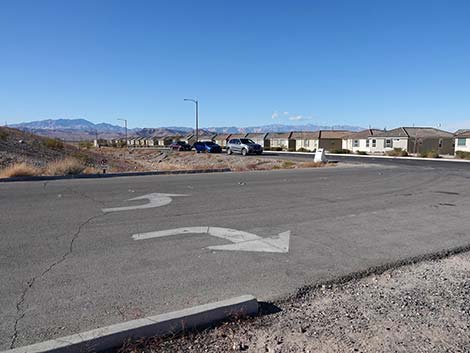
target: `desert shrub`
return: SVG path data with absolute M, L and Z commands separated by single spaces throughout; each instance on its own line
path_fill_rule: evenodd
M 331 153 L 338 154 L 350 154 L 351 152 L 350 150 L 346 149 L 334 149 L 330 151 Z
M 408 156 L 408 153 L 404 150 L 400 148 L 394 148 L 393 150 L 389 151 L 386 152 L 386 155 L 391 156 Z
M 40 170 L 33 166 L 29 165 L 25 163 L 17 163 L 5 168 L 2 170 L 0 170 L 0 178 L 18 177 L 25 176 L 35 176 L 40 174 Z
M 0 141 L 3 141 L 7 139 L 8 135 L 9 134 L 5 131 L 0 131 Z
M 282 162 L 281 167 L 285 169 L 291 168 L 293 167 L 295 163 L 293 161 L 287 160 Z
M 83 165 L 92 167 L 96 165 L 95 160 L 86 154 L 81 152 L 75 152 L 71 154 L 72 157 L 80 161 Z
M 462 159 L 470 159 L 470 152 L 460 151 L 456 151 L 455 154 L 457 158 Z
M 294 152 L 297 150 L 294 148 L 288 148 L 288 151 L 290 152 Z
M 356 154 L 361 155 L 367 155 L 369 154 L 365 151 L 357 151 Z
M 302 167 L 307 168 L 313 168 L 320 167 L 324 165 L 324 163 L 320 162 L 302 162 L 301 165 Z
M 269 151 L 272 149 L 269 147 L 264 147 L 264 151 Z
M 92 147 L 93 147 L 93 143 L 88 141 L 81 141 L 80 140 L 79 145 L 80 148 L 89 149 Z
M 46 138 L 43 143 L 45 147 L 52 149 L 58 150 L 62 150 L 64 149 L 64 145 L 62 141 L 58 140 L 59 139 Z
M 434 150 L 432 150 L 427 153 L 427 158 L 440 158 L 440 156 L 438 152 Z
M 46 174 L 49 175 L 59 176 L 64 175 L 77 175 L 81 173 L 85 170 L 85 166 L 78 160 L 74 158 L 66 158 L 66 159 L 55 161 L 48 164 L 46 168 Z
M 282 151 L 282 147 L 271 147 L 270 150 L 273 151 Z
M 310 150 L 302 147 L 296 150 L 299 152 L 310 152 Z

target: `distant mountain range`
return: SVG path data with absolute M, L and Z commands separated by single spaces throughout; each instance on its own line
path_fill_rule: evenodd
M 106 123 L 100 123 L 96 124 L 84 119 L 49 119 L 47 120 L 35 121 L 16 124 L 10 126 L 21 130 L 30 132 L 38 135 L 63 139 L 68 140 L 89 140 L 97 137 L 106 139 L 115 138 L 120 138 L 125 136 L 125 127 Z M 304 131 L 329 130 L 327 129 L 358 131 L 363 129 L 361 127 L 344 125 L 324 126 L 311 124 L 297 125 L 273 124 L 249 127 L 212 127 L 200 129 L 201 133 L 207 132 L 218 133 L 238 133 L 271 132 Z M 157 128 L 134 128 L 128 130 L 128 136 L 138 136 L 145 137 L 179 135 L 184 135 L 193 131 L 193 128 L 185 127 L 159 127 Z

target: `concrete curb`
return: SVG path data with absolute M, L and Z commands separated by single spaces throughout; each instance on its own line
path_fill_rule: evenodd
M 326 156 L 348 157 L 363 158 L 388 159 L 414 160 L 420 161 L 420 160 L 424 161 L 447 162 L 470 163 L 470 160 L 459 159 L 455 158 L 426 158 L 409 156 L 407 157 L 392 156 L 376 155 L 371 154 L 369 155 L 359 155 L 352 153 L 347 154 L 347 153 L 343 154 L 333 153 L 325 153 Z M 265 154 L 268 155 L 272 154 L 303 155 L 309 155 L 314 157 L 315 153 L 311 152 L 299 152 L 277 151 L 266 151 Z
M 197 306 L 183 310 L 126 322 L 69 336 L 9 350 L 0 353 L 60 353 L 83 352 L 99 352 L 118 347 L 130 339 L 137 339 L 158 336 L 163 336 L 197 328 L 204 328 L 221 321 L 235 317 L 256 315 L 258 311 L 258 303 L 255 297 L 250 295 L 245 295 L 238 297 L 204 305 Z
M 22 177 L 0 178 L 0 182 L 36 181 L 60 180 L 77 179 L 109 178 L 118 177 L 140 176 L 163 175 L 186 174 L 197 174 L 212 173 L 227 172 L 231 172 L 231 168 L 221 168 L 220 169 L 192 170 L 161 171 L 139 172 L 116 173 L 102 174 L 85 174 L 62 176 L 38 176 Z

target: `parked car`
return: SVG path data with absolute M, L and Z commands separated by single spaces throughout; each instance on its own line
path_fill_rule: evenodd
M 218 153 L 222 152 L 222 150 L 221 146 L 211 141 L 198 141 L 200 142 L 196 142 L 193 146 L 193 150 L 194 149 L 198 152 Z
M 252 140 L 245 138 L 239 139 L 230 139 L 226 147 L 228 154 L 236 153 L 240 153 L 244 156 L 248 154 L 255 154 L 259 155 L 263 153 L 263 147 Z
M 174 142 L 169 146 L 171 150 L 184 151 L 190 151 L 191 149 L 191 145 L 183 141 L 177 141 L 175 142 Z

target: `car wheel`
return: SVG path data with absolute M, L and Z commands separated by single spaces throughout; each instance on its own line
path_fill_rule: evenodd
M 243 148 L 241 152 L 242 155 L 245 156 L 249 153 L 248 152 L 246 148 Z
M 231 149 L 229 148 L 227 148 L 227 154 L 230 155 L 233 153 Z

